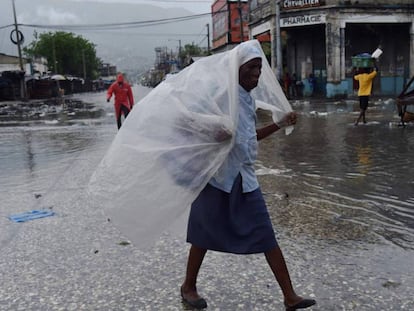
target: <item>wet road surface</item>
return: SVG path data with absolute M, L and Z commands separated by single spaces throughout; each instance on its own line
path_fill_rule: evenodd
M 299 115 L 299 122 L 291 135 L 276 134 L 260 142 L 259 159 L 257 170 L 280 245 L 284 252 L 294 285 L 299 294 L 317 299 L 318 305 L 309 310 L 414 310 L 414 186 L 412 158 L 414 151 L 414 126 L 399 127 L 393 100 L 375 100 L 367 112 L 368 124 L 355 127 L 353 123 L 359 114 L 356 100 L 344 100 L 336 102 L 298 100 L 291 103 Z M 112 104 L 107 104 L 103 93 L 80 95 L 81 100 L 94 103 L 106 111 L 100 118 L 78 117 L 0 125 L 0 269 L 1 273 L 0 310 L 186 310 L 179 297 L 179 287 L 183 279 L 188 246 L 185 242 L 185 216 L 177 234 L 165 234 L 153 248 L 143 251 L 134 248 L 100 211 L 88 205 L 86 186 L 94 169 L 104 155 L 116 132 L 116 127 Z M 200 273 L 198 288 L 209 304 L 208 310 L 283 310 L 283 297 L 262 255 L 241 256 L 208 252 Z M 52 209 L 56 214 L 50 217 L 19 224 L 9 221 L 8 215 L 44 208 Z M 138 98 L 149 91 L 136 85 L 133 93 Z M 264 123 L 271 119 L 265 112 L 259 112 L 259 120 Z

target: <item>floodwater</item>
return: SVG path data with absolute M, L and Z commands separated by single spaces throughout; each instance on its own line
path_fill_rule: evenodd
M 367 114 L 367 124 L 353 125 L 358 113 L 354 101 L 312 104 L 305 102 L 293 103 L 294 107 L 300 114 L 300 120 L 291 136 L 276 135 L 262 144 L 261 155 L 263 163 L 270 171 L 263 170 L 263 174 L 271 174 L 271 167 L 283 172 L 277 172 L 274 186 L 280 194 L 284 192 L 302 208 L 311 210 L 314 218 L 316 214 L 326 216 L 335 223 L 349 224 L 347 230 L 335 236 L 333 232 L 323 232 L 323 227 L 314 228 L 318 232 L 308 232 L 313 235 L 320 236 L 328 234 L 330 238 L 353 239 L 357 238 L 363 241 L 383 240 L 402 248 L 414 250 L 414 169 L 412 163 L 414 151 L 414 128 L 411 124 L 405 128 L 399 127 L 394 102 L 390 100 L 386 102 L 376 101 Z M 362 234 L 361 230 L 371 234 Z
M 319 304 L 311 310 L 414 310 L 414 164 L 414 124 L 399 128 L 393 99 L 373 100 L 367 114 L 368 124 L 352 125 L 359 114 L 357 100 L 325 101 L 292 100 L 292 105 L 299 115 L 299 121 L 291 135 L 278 133 L 260 142 L 257 171 L 281 247 L 284 251 L 298 293 L 316 298 Z M 101 105 L 107 114 L 99 118 L 68 118 L 0 125 L 0 268 L 2 275 L 0 290 L 0 310 L 183 310 L 176 292 L 184 272 L 186 251 L 185 239 L 166 238 L 154 252 L 141 253 L 130 246 L 127 252 L 125 246 L 113 245 L 123 237 L 97 219 L 97 213 L 83 205 L 83 193 L 92 172 L 105 153 L 117 131 L 112 103 L 106 103 L 104 93 L 78 95 L 81 100 Z M 282 298 L 276 284 L 271 281 L 265 262 L 254 256 L 244 260 L 238 256 L 211 255 L 199 282 L 199 287 L 207 297 L 210 310 L 282 310 Z M 56 212 L 56 216 L 15 225 L 5 216 L 41 208 L 49 208 Z M 135 85 L 134 94 L 139 99 L 150 90 Z M 266 113 L 259 112 L 260 124 L 270 119 Z M 145 265 L 145 270 L 138 270 L 137 265 Z M 66 263 L 60 266 L 54 260 Z

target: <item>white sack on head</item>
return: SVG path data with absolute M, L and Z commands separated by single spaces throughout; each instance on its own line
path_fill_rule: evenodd
M 202 58 L 158 86 L 134 106 L 91 179 L 89 190 L 93 204 L 102 208 L 114 224 L 138 247 L 147 246 L 156 240 L 168 227 L 178 217 L 189 208 L 191 204 L 224 161 L 233 145 L 233 139 L 238 120 L 238 71 L 243 60 L 245 47 L 253 47 L 259 51 L 263 61 L 262 74 L 257 88 L 252 95 L 259 100 L 276 106 L 280 112 L 280 118 L 292 109 L 266 60 L 258 41 L 252 40 L 241 44 L 230 51 Z

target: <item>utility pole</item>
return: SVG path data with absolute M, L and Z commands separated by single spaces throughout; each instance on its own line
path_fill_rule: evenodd
M 210 53 L 210 35 L 209 24 L 206 24 L 207 30 L 207 51 L 209 55 Z
M 19 61 L 21 70 L 24 71 L 23 63 L 22 59 L 21 46 L 21 38 L 20 34 L 21 34 L 18 29 L 17 19 L 16 14 L 15 6 L 15 2 L 16 1 L 12 0 L 13 9 L 14 19 L 15 31 L 16 35 L 16 39 L 18 50 Z
M 53 36 L 52 39 L 52 47 L 53 63 L 54 72 L 55 74 L 59 73 L 57 71 L 57 64 L 56 53 L 55 40 L 55 36 Z
M 23 40 L 23 36 L 19 30 L 18 27 L 16 14 L 15 5 L 15 0 L 12 0 L 13 13 L 14 17 L 14 24 L 15 28 L 14 30 L 16 35 L 16 39 L 18 50 L 19 61 L 20 69 L 24 74 L 22 80 L 21 78 L 21 83 L 22 97 L 27 100 L 27 94 L 25 78 L 25 68 L 23 67 L 23 63 L 21 49 L 21 44 Z
M 276 43 L 275 46 L 276 64 L 276 77 L 279 81 L 281 77 L 282 61 L 281 42 L 280 21 L 280 0 L 276 0 L 275 3 L 275 29 L 275 39 Z
M 178 51 L 179 55 L 179 64 L 178 68 L 179 67 L 178 69 L 181 69 L 182 65 L 182 60 L 181 53 L 182 49 L 181 44 L 181 39 L 178 40 L 179 44 L 179 53 Z
M 241 0 L 238 0 L 238 7 L 240 22 L 240 42 L 243 42 L 244 40 L 243 22 L 243 18 L 242 9 Z
M 85 52 L 83 48 L 82 50 L 82 55 L 83 71 L 83 78 L 85 82 L 86 80 L 86 67 L 85 56 Z
M 52 39 L 52 51 L 53 55 L 54 69 L 54 74 L 58 74 L 57 69 L 56 49 L 55 42 L 55 36 L 53 36 Z M 57 79 L 56 82 L 57 90 L 59 98 L 60 96 L 61 98 L 61 91 L 59 79 Z

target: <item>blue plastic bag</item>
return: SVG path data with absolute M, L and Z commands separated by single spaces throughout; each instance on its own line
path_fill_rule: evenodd
M 56 213 L 50 210 L 33 210 L 31 211 L 19 214 L 8 216 L 9 219 L 14 222 L 19 223 L 41 218 L 52 216 Z

